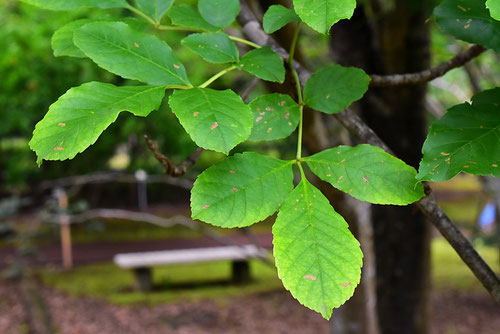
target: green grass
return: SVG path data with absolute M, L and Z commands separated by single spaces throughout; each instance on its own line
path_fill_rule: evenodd
M 231 267 L 230 262 L 218 262 L 171 266 L 154 268 L 153 273 L 155 288 L 153 292 L 147 293 L 138 292 L 133 290 L 133 275 L 131 271 L 123 270 L 110 263 L 91 265 L 76 268 L 70 271 L 64 271 L 52 269 L 41 270 L 41 278 L 47 284 L 76 297 L 87 296 L 103 299 L 114 304 L 123 305 L 144 304 L 153 305 L 161 303 L 169 303 L 179 301 L 194 301 L 206 299 L 220 299 L 279 289 L 282 285 L 277 276 L 275 269 L 257 260 L 251 261 L 252 282 L 244 285 L 235 285 L 230 283 L 231 273 Z
M 463 292 L 486 293 L 486 291 L 468 268 L 463 262 L 450 245 L 444 239 L 440 238 L 432 241 L 432 280 L 434 288 L 438 290 L 453 290 Z M 498 256 L 498 249 L 493 248 L 480 245 L 476 245 L 476 249 L 483 258 L 492 268 L 495 272 L 500 273 L 500 266 Z

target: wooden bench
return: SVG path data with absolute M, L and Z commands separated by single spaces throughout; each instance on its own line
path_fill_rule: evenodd
M 228 260 L 232 260 L 232 281 L 235 283 L 243 283 L 251 280 L 249 264 L 247 259 L 267 256 L 267 251 L 260 249 L 254 245 L 245 245 L 243 246 L 228 246 L 204 248 L 159 251 L 132 253 L 118 254 L 114 256 L 114 260 L 115 264 L 122 268 L 134 270 L 136 282 L 135 283 L 137 289 L 144 292 L 151 291 L 153 284 L 151 268 L 155 266 L 188 263 L 217 261 Z

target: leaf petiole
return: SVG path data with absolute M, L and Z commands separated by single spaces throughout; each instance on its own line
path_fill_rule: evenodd
M 205 82 L 198 87 L 201 88 L 205 88 L 207 87 L 219 78 L 228 73 L 238 68 L 236 67 L 238 66 L 234 65 L 221 71 L 213 76 Z
M 259 45 L 248 40 L 238 37 L 230 35 L 228 35 L 231 40 L 244 44 L 245 44 L 257 49 L 263 47 Z
M 131 11 L 140 16 L 153 25 L 156 26 L 158 25 L 158 22 L 157 22 L 148 15 L 143 12 L 137 8 L 134 7 L 130 5 L 129 4 L 126 8 Z

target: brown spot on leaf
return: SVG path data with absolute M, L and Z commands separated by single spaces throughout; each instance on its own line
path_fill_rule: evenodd
M 493 167 L 497 168 L 499 166 L 496 164 L 492 164 L 492 168 Z
M 463 7 L 459 5 L 457 5 L 458 8 L 465 12 L 467 11 L 466 8 Z
M 236 192 L 239 190 L 236 188 L 232 188 L 232 192 Z
M 230 170 L 229 172 L 230 174 L 234 174 L 237 173 L 233 170 Z
M 134 42 L 134 46 L 138 48 L 139 46 L 140 45 L 136 42 Z
M 274 109 L 269 106 L 267 106 L 265 110 L 268 111 L 273 111 Z
M 264 112 L 261 112 L 259 115 L 263 116 L 267 113 Z
M 326 99 L 330 99 L 331 95 L 329 93 L 326 97 Z
M 306 275 L 302 277 L 305 279 L 309 279 L 313 281 L 315 281 L 317 278 L 315 276 L 311 275 Z
M 58 126 L 65 127 L 66 125 L 67 124 L 62 122 L 58 124 Z
M 201 208 L 204 209 L 206 209 L 210 207 L 210 205 L 205 205 Z
M 262 120 L 262 117 L 260 116 L 256 118 L 256 122 L 258 122 Z
M 288 111 L 287 110 L 284 116 L 285 119 L 288 119 L 290 115 L 290 112 Z
M 268 128 L 267 133 L 270 133 L 272 130 L 272 128 Z
M 343 288 L 344 286 L 344 288 L 352 285 L 352 284 L 348 282 L 346 284 L 345 282 L 342 286 Z
M 180 66 L 176 64 L 172 65 L 175 67 L 173 68 L 179 69 L 180 67 Z
M 369 183 L 369 180 L 365 177 L 367 176 L 363 176 L 363 180 L 365 183 Z
M 199 112 L 194 112 L 193 115 L 194 117 L 198 116 Z
M 280 101 L 282 102 L 278 103 L 278 105 L 283 106 L 286 104 L 286 101 Z
M 448 156 L 451 154 L 449 153 L 441 152 L 441 155 L 444 156 Z
M 219 126 L 218 122 L 214 122 L 212 126 L 211 125 L 211 129 L 212 131 Z
M 65 149 L 62 147 L 55 147 L 54 150 L 57 151 L 62 151 Z

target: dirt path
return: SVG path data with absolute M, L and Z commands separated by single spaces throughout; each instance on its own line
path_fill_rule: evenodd
M 44 297 L 56 326 L 62 334 L 130 334 L 157 333 L 204 334 L 208 333 L 227 334 L 233 333 L 256 334 L 309 334 L 329 333 L 328 323 L 317 314 L 303 307 L 284 291 L 279 291 L 216 301 L 185 302 L 150 307 L 144 306 L 124 307 L 111 305 L 103 301 L 90 298 L 74 298 L 44 286 L 40 292 Z M 487 295 L 463 295 L 451 293 L 433 295 L 432 304 L 432 334 L 452 333 L 461 334 L 500 334 L 500 321 L 499 310 L 491 301 Z M 11 334 L 22 333 L 24 315 L 18 295 L 16 283 L 0 281 L 0 333 Z

